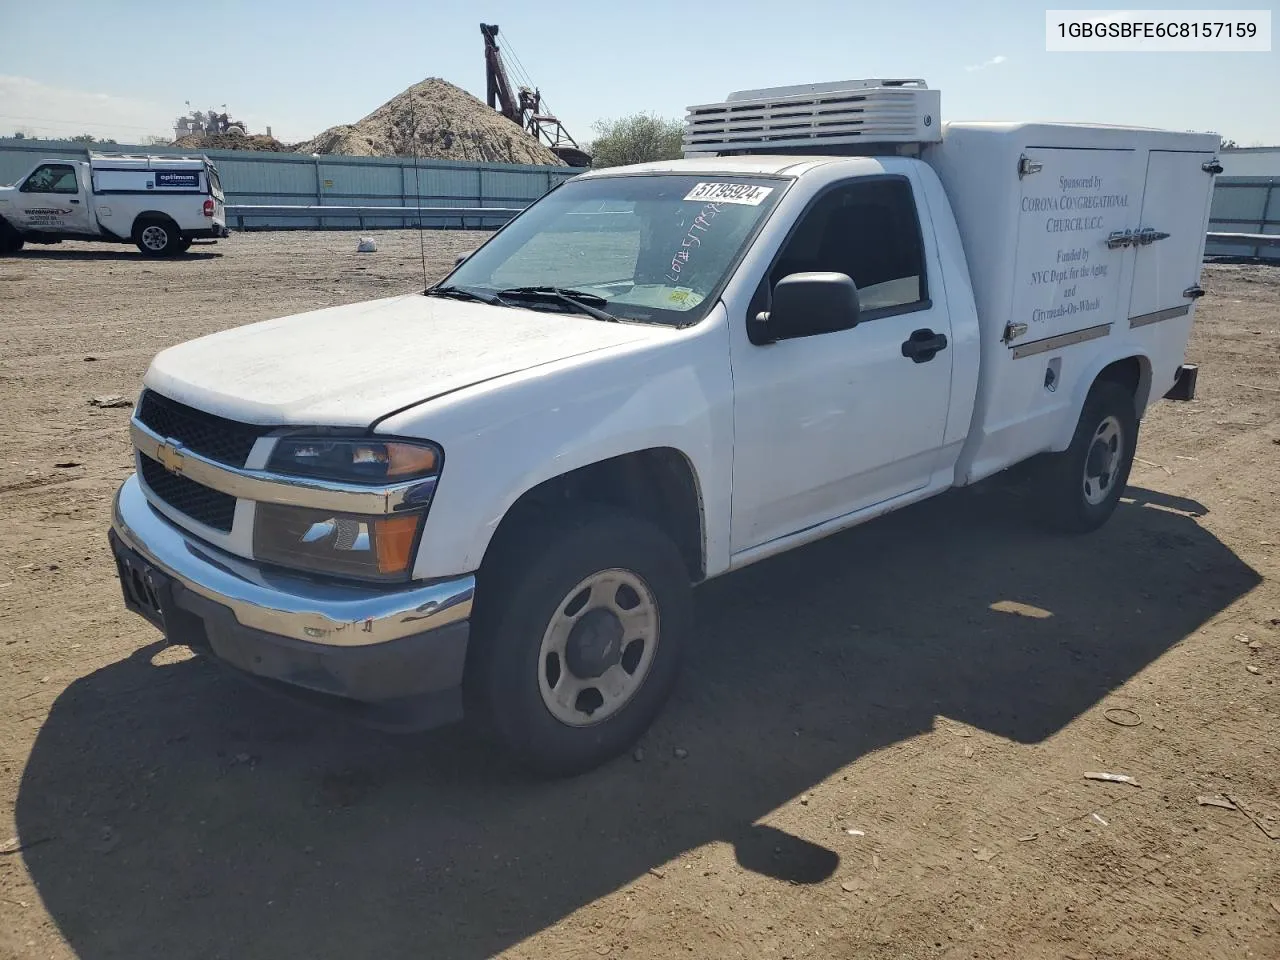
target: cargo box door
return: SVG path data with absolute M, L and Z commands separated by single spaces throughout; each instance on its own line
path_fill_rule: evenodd
M 1057 346 L 1070 345 L 1062 339 L 1085 330 L 1092 335 L 1106 335 L 1106 325 L 1123 316 L 1122 275 L 1130 249 L 1107 244 L 1111 233 L 1133 227 L 1142 193 L 1134 151 L 1120 150 L 1027 147 L 1020 185 L 1017 255 L 1008 340 L 1016 353 L 1028 343 L 1050 340 Z
M 1136 327 L 1189 313 L 1192 300 L 1185 295 L 1198 284 L 1214 178 L 1202 169 L 1202 164 L 1211 159 L 1211 153 L 1150 151 L 1138 232 L 1132 244 L 1134 252 L 1134 276 L 1129 311 L 1130 325 Z

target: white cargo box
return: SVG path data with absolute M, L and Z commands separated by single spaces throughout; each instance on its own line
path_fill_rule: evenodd
M 1015 461 L 1037 438 L 1060 430 L 1045 420 L 1068 420 L 1078 414 L 1079 400 L 1054 389 L 1048 378 L 1067 383 L 1091 383 L 1088 365 L 1117 350 L 1116 341 L 1132 341 L 1132 352 L 1151 357 L 1154 400 L 1170 385 L 1189 334 L 1209 214 L 1217 136 L 1129 127 L 1044 123 L 953 122 L 945 124 L 941 142 L 925 147 L 920 158 L 938 173 L 954 211 L 982 324 L 984 377 L 973 419 L 987 435 L 970 441 L 978 462 L 960 462 L 961 475 L 984 476 Z M 1075 346 L 1051 371 L 1036 361 Z
M 207 158 L 201 155 L 191 156 L 138 156 L 118 154 L 92 154 L 89 159 L 95 193 L 133 193 L 140 192 L 209 194 L 210 190 L 208 171 L 211 165 Z
M 893 144 L 934 142 L 941 138 L 940 91 L 928 89 L 922 79 L 868 79 L 740 91 L 729 95 L 727 101 L 688 107 L 682 148 L 686 157 L 709 154 L 805 150 L 814 154 L 854 144 Z

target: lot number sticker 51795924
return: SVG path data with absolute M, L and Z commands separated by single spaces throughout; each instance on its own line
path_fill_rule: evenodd
M 713 182 L 698 182 L 683 200 L 748 205 L 755 206 L 763 202 L 774 189 L 750 184 Z

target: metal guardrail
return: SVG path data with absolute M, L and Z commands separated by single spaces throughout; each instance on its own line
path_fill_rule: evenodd
M 245 218 L 281 218 L 320 219 L 329 218 L 356 219 L 360 228 L 364 228 L 366 219 L 394 219 L 419 221 L 458 218 L 465 227 L 466 220 L 509 220 L 524 209 L 523 207 L 457 207 L 296 205 L 250 205 L 232 204 L 225 207 L 228 218 L 235 220 L 236 229 L 245 229 Z
M 1280 177 L 1256 176 L 1219 176 L 1215 178 L 1210 220 L 1207 229 L 1209 233 L 1207 255 L 1215 256 L 1240 257 L 1274 263 L 1280 261 L 1280 250 L 1276 246 L 1275 235 L 1280 234 Z
M 1207 241 L 1212 241 L 1260 246 L 1280 246 L 1280 234 L 1261 234 L 1218 232 L 1208 232 Z
M 465 228 L 467 219 L 508 220 L 523 211 L 524 207 L 444 207 L 304 205 L 236 205 L 226 205 L 227 217 L 235 219 L 237 229 L 245 230 L 244 217 L 255 217 L 321 219 L 329 217 L 357 220 L 359 228 L 364 228 L 366 219 L 393 219 L 421 221 L 428 219 L 459 219 Z M 1206 237 L 1207 241 L 1266 247 L 1280 246 L 1280 234 L 1261 234 L 1209 231 Z

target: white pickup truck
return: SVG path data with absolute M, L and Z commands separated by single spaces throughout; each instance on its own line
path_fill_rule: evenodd
M 537 770 L 581 771 L 622 751 L 649 726 L 672 687 L 683 646 L 692 641 L 691 586 L 1033 458 L 1038 502 L 1058 530 L 1086 532 L 1107 520 L 1125 487 L 1144 410 L 1163 395 L 1191 396 L 1195 369 L 1182 363 L 1194 311 L 1218 142 L 1216 136 L 1113 127 L 1014 123 L 938 123 L 936 93 L 915 82 L 872 82 L 754 91 L 690 111 L 686 152 L 713 155 L 585 173 L 546 195 L 424 293 L 343 306 L 235 328 L 163 351 L 151 364 L 131 426 L 138 467 L 116 498 L 111 537 L 127 604 L 167 634 L 245 675 L 389 726 L 421 727 L 469 716 Z M 822 124 L 794 121 L 819 111 Z
M 18 253 L 27 242 L 49 244 L 69 240 L 82 240 L 135 243 L 143 254 L 157 258 L 186 252 L 195 240 L 214 240 L 228 236 L 222 190 L 217 171 L 206 156 L 146 157 L 112 154 L 91 154 L 88 161 L 53 159 L 43 160 L 11 186 L 0 186 L 0 255 Z

